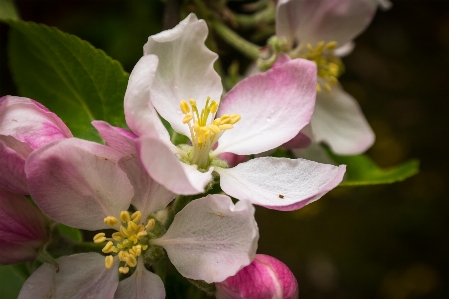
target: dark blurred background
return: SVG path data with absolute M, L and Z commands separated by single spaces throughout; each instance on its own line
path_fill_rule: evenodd
M 274 256 L 286 263 L 298 279 L 301 298 L 376 298 L 395 299 L 418 298 L 449 298 L 449 201 L 447 196 L 449 176 L 448 120 L 449 114 L 449 3 L 445 1 L 393 1 L 394 7 L 388 11 L 379 11 L 370 27 L 356 39 L 356 50 L 344 60 L 347 69 L 341 80 L 346 90 L 358 99 L 377 136 L 376 144 L 367 152 L 380 166 L 387 167 L 400 163 L 410 158 L 419 158 L 421 162 L 421 173 L 403 182 L 390 185 L 349 188 L 338 188 L 318 201 L 296 212 L 281 212 L 258 208 L 256 213 L 261 235 L 258 252 Z M 160 32 L 164 7 L 161 1 L 16 1 L 22 19 L 54 26 L 88 41 L 122 63 L 129 73 L 142 54 L 142 47 L 148 36 Z M 0 94 L 18 95 L 7 64 L 7 26 L 0 24 Z

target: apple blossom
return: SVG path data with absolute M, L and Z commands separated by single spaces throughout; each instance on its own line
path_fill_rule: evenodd
M 276 20 L 276 35 L 283 38 L 296 47 L 288 53 L 291 58 L 301 57 L 315 62 L 318 68 L 317 95 L 315 110 L 311 120 L 314 142 L 323 142 L 329 145 L 334 152 L 338 154 L 349 155 L 362 153 L 374 143 L 374 134 L 355 99 L 343 90 L 338 82 L 338 78 L 344 70 L 344 66 L 340 58 L 352 51 L 354 45 L 352 40 L 364 30 L 371 21 L 379 4 L 383 8 L 388 8 L 389 1 L 379 0 L 280 0 L 277 5 Z M 281 60 L 285 60 L 285 56 L 280 55 Z
M 206 48 L 204 41 L 207 35 L 207 26 L 203 20 L 198 20 L 194 14 L 190 15 L 174 28 L 150 37 L 144 48 L 146 55 L 141 58 L 132 71 L 125 96 L 125 115 L 128 126 L 139 137 L 137 141 L 138 153 L 145 168 L 153 179 L 175 193 L 185 195 L 202 193 L 218 172 L 222 190 L 231 196 L 273 209 L 286 210 L 297 209 L 319 198 L 337 185 L 342 179 L 345 170 L 344 166 L 337 167 L 299 159 L 295 160 L 269 157 L 253 159 L 230 169 L 217 157 L 224 152 L 242 155 L 257 154 L 274 148 L 292 139 L 310 120 L 315 101 L 316 69 L 314 63 L 301 59 L 293 60 L 266 72 L 249 77 L 239 83 L 219 103 L 223 89 L 218 75 L 212 67 L 217 55 Z M 154 109 L 169 122 L 175 131 L 190 138 L 191 145 L 175 145 L 170 142 L 170 137 Z
M 174 194 L 157 184 L 144 171 L 140 171 L 135 152 L 134 134 L 101 122 L 93 122 L 109 146 L 102 145 L 74 138 L 56 141 L 43 146 L 32 153 L 27 160 L 26 169 L 30 191 L 38 207 L 53 220 L 72 227 L 88 230 L 116 229 L 110 237 L 102 232 L 95 235 L 93 242 L 104 245 L 102 251 L 106 257 L 96 253 L 87 253 L 63 257 L 56 260 L 61 272 L 55 273 L 48 264 L 42 266 L 26 282 L 18 298 L 76 298 L 92 296 L 96 298 L 164 298 L 165 292 L 161 279 L 154 273 L 147 271 L 144 264 L 157 262 L 163 253 L 161 247 L 165 249 L 171 261 L 181 274 L 190 279 L 203 280 L 210 283 L 221 281 L 237 272 L 253 260 L 257 246 L 258 231 L 254 216 L 254 209 L 248 201 L 242 201 L 234 205 L 229 197 L 222 195 L 211 195 L 193 201 L 177 214 L 167 232 L 148 215 L 162 209 L 173 199 Z M 118 281 L 119 272 L 132 275 L 122 281 Z M 131 203 L 138 210 L 130 213 L 128 209 Z M 138 185 L 145 183 L 152 187 Z
M 48 241 L 47 231 L 47 221 L 43 214 L 22 195 L 16 194 L 0 187 L 0 264 L 3 265 L 20 263 L 33 260 L 37 258 L 39 249 Z
M 0 98 L 0 167 L 2 170 L 0 173 L 0 185 L 13 192 L 20 194 L 29 194 L 24 169 L 25 161 L 29 154 L 35 149 L 54 140 L 72 137 L 71 132 L 58 116 L 36 101 L 27 98 L 12 96 L 5 96 Z
M 216 284 L 216 298 L 219 299 L 298 299 L 298 284 L 296 279 L 288 267 L 280 261 L 270 256 L 261 254 L 257 254 L 252 263 L 241 270 L 235 275 L 228 278 L 224 281 Z

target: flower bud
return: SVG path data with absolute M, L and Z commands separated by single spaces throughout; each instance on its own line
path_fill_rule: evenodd
M 278 260 L 268 255 L 257 254 L 251 264 L 243 268 L 235 275 L 228 278 L 224 281 L 216 284 L 216 299 L 222 299 L 293 299 L 298 298 L 298 284 L 293 274 L 285 264 Z
M 37 256 L 38 250 L 47 240 L 47 220 L 41 212 L 22 195 L 18 195 L 0 187 L 0 265 L 14 264 L 34 260 Z
M 65 138 L 72 137 L 71 132 L 58 116 L 36 101 L 27 98 L 11 96 L 5 96 L 0 98 L 0 170 L 0 185 L 9 190 L 15 193 L 22 194 L 29 194 L 24 169 L 25 161 L 28 156 L 33 150 L 54 140 Z

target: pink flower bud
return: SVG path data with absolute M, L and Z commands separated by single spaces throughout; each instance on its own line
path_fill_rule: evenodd
M 11 96 L 5 96 L 0 98 L 0 169 L 2 169 L 0 176 L 0 185 L 13 192 L 20 194 L 29 194 L 24 169 L 25 160 L 32 151 L 37 148 L 54 140 L 65 138 L 72 137 L 71 132 L 58 116 L 36 101 L 27 98 Z
M 222 299 L 293 299 L 298 298 L 298 284 L 293 274 L 285 264 L 278 260 L 270 256 L 261 254 L 257 254 L 251 264 L 243 268 L 235 275 L 228 278 L 224 281 L 216 284 L 216 299 Z
M 36 259 L 38 249 L 48 240 L 46 227 L 47 222 L 40 210 L 30 203 L 24 196 L 12 193 L 0 187 L 0 265 L 19 263 Z

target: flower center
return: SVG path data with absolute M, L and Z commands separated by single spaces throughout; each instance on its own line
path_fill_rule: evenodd
M 342 74 L 344 70 L 344 66 L 340 58 L 335 55 L 333 50 L 337 47 L 337 43 L 333 41 L 326 43 L 324 41 L 320 41 L 314 48 L 311 44 L 307 44 L 307 51 L 299 56 L 302 58 L 313 61 L 317 66 L 317 73 L 319 77 L 323 79 L 324 83 L 317 83 L 317 92 L 321 92 L 323 88 L 330 93 L 331 89 L 331 85 L 336 85 L 338 82 L 338 77 Z
M 144 251 L 148 249 L 148 241 L 146 237 L 148 234 L 146 230 L 151 230 L 155 224 L 154 218 L 149 220 L 146 226 L 140 223 L 142 215 L 140 211 L 136 211 L 131 216 L 128 211 L 122 211 L 120 214 L 120 220 L 122 224 L 118 227 L 119 220 L 112 216 L 105 217 L 104 222 L 109 226 L 118 230 L 117 232 L 113 233 L 111 238 L 106 238 L 104 233 L 99 233 L 93 237 L 94 243 L 99 244 L 108 241 L 102 250 L 103 253 L 112 253 L 118 256 L 121 263 L 121 266 L 118 271 L 125 274 L 129 272 L 129 267 L 136 267 L 137 263 L 137 259 L 142 253 Z M 108 269 L 112 268 L 114 261 L 114 255 L 109 255 L 105 257 L 105 265 Z
M 238 122 L 242 117 L 238 114 L 234 114 L 232 115 L 226 114 L 219 118 L 215 118 L 215 115 L 218 108 L 218 103 L 208 97 L 205 106 L 200 112 L 194 99 L 190 99 L 188 104 L 184 99 L 180 103 L 180 108 L 183 114 L 184 114 L 183 123 L 189 126 L 193 150 L 188 154 L 189 163 L 198 165 L 198 169 L 205 169 L 210 163 L 209 153 L 224 131 L 232 129 L 234 124 Z

